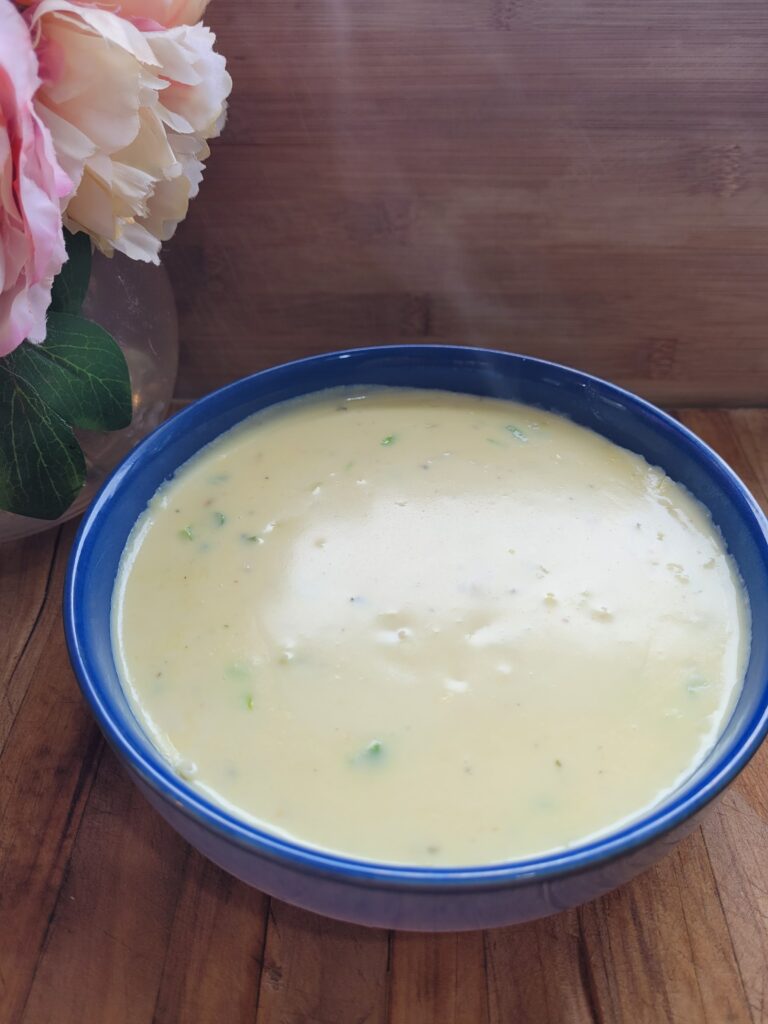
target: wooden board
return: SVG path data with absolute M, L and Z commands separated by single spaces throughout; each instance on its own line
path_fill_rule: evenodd
M 64 569 L 74 527 L 0 548 L 0 1021 L 4 1024 L 510 1024 L 756 1024 L 768 1020 L 768 751 L 764 746 L 700 828 L 659 865 L 623 888 L 581 908 L 535 923 L 480 933 L 434 936 L 384 932 L 334 923 L 267 898 L 224 874 L 186 845 L 141 798 L 103 742 L 79 695 L 65 652 L 60 609 Z M 681 417 L 726 456 L 768 509 L 768 410 L 687 410 Z
M 226 132 L 214 145 L 204 186 L 166 256 L 179 305 L 183 348 L 179 395 L 188 398 L 262 367 L 309 353 L 364 344 L 435 341 L 503 347 L 577 365 L 668 403 L 766 404 L 768 400 L 768 289 L 764 286 L 768 255 L 768 4 L 761 0 L 298 0 L 214 0 L 206 16 L 216 30 L 235 82 Z

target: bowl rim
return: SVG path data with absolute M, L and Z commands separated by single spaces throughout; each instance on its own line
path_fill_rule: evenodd
M 345 360 L 405 356 L 437 350 L 478 359 L 484 356 L 560 373 L 632 407 L 644 417 L 684 437 L 700 462 L 709 464 L 741 515 L 761 540 L 768 560 L 768 521 L 750 491 L 728 464 L 691 430 L 647 400 L 611 382 L 567 366 L 531 356 L 483 347 L 435 344 L 402 344 L 349 348 L 291 360 L 235 380 L 190 403 L 151 432 L 113 469 L 84 515 L 70 552 L 64 588 L 64 628 L 69 655 L 80 689 L 110 745 L 125 760 L 129 768 L 157 796 L 207 831 L 247 851 L 293 869 L 351 884 L 365 883 L 368 887 L 432 892 L 492 889 L 548 881 L 602 867 L 661 838 L 702 811 L 744 768 L 768 733 L 768 676 L 764 679 L 760 705 L 734 741 L 731 753 L 718 759 L 695 789 L 611 833 L 567 848 L 519 860 L 466 867 L 429 867 L 365 860 L 318 848 L 271 832 L 234 815 L 205 797 L 179 778 L 146 737 L 146 753 L 121 729 L 121 715 L 93 670 L 81 628 L 78 594 L 89 571 L 88 541 L 99 532 L 102 511 L 118 498 L 124 479 L 138 469 L 145 451 L 161 436 L 174 437 L 205 416 L 206 409 L 236 391 L 278 375 L 302 373 L 319 364 Z

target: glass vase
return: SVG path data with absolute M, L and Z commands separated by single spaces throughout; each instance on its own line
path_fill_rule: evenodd
M 82 313 L 108 330 L 121 347 L 129 367 L 132 387 L 133 415 L 131 424 L 123 430 L 106 433 L 75 431 L 86 457 L 87 472 L 86 483 L 73 504 L 60 519 L 51 521 L 31 518 L 0 511 L 0 542 L 12 540 L 55 527 L 83 511 L 110 471 L 136 443 L 158 425 L 166 415 L 175 385 L 178 363 L 178 327 L 172 289 L 165 268 L 130 260 L 118 253 L 110 260 L 99 253 L 94 253 L 91 278 Z

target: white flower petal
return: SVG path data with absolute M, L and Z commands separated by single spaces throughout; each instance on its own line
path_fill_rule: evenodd
M 87 26 L 99 37 L 134 56 L 137 60 L 146 65 L 156 64 L 154 56 L 141 31 L 125 18 L 111 12 L 87 5 L 71 3 L 66 0 L 41 0 L 30 12 L 30 23 L 33 27 L 41 22 L 47 16 L 72 23 L 78 31 L 81 25 Z
M 208 149 L 206 140 L 219 132 L 232 83 L 223 58 L 214 51 L 215 36 L 204 26 L 178 23 L 160 30 L 139 20 L 152 16 L 135 12 L 142 0 L 127 4 L 137 19 L 134 25 L 110 11 L 76 5 L 67 0 L 42 0 L 29 12 L 40 38 L 39 51 L 47 73 L 37 101 L 65 166 L 79 187 L 66 208 L 67 223 L 89 233 L 102 251 L 109 253 L 117 249 L 136 259 L 156 261 L 161 241 L 170 238 L 187 211 L 189 199 L 197 194 Z M 193 7 L 182 0 L 163 8 L 180 15 Z

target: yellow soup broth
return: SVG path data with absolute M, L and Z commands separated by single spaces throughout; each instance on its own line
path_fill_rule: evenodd
M 416 865 L 474 865 L 518 859 L 578 843 L 640 816 L 682 782 L 712 748 L 739 695 L 748 650 L 749 614 L 745 593 L 718 531 L 704 507 L 656 466 L 562 417 L 506 401 L 407 388 L 328 392 L 259 413 L 200 452 L 160 489 L 133 530 L 117 580 L 113 611 L 114 640 L 121 676 L 136 714 L 157 747 L 192 787 L 241 818 L 282 836 L 355 857 Z

